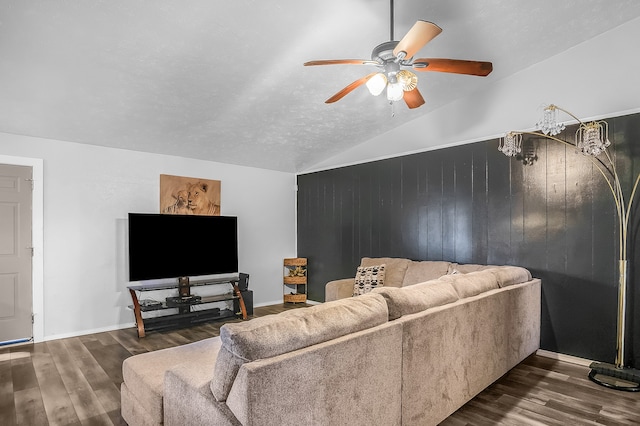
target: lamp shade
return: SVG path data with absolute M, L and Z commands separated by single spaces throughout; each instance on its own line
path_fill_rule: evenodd
M 387 86 L 387 99 L 390 101 L 399 101 L 404 98 L 403 97 L 404 93 L 403 88 L 401 83 L 389 83 Z
M 416 88 L 418 79 L 416 75 L 412 71 L 402 70 L 397 73 L 397 78 L 399 83 L 401 84 L 404 91 L 410 91 Z
M 376 96 L 380 95 L 385 88 L 387 84 L 387 77 L 382 73 L 377 73 L 371 78 L 366 82 L 366 86 L 372 95 Z

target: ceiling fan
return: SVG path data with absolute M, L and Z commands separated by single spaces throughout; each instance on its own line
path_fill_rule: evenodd
M 393 0 L 390 0 L 390 41 L 385 42 L 372 49 L 371 60 L 353 59 L 316 60 L 304 63 L 305 66 L 348 64 L 353 65 L 372 65 L 378 67 L 380 71 L 371 73 L 353 82 L 325 101 L 325 103 L 332 103 L 339 100 L 352 91 L 364 84 L 374 96 L 378 96 L 386 89 L 387 98 L 391 104 L 396 101 L 404 100 L 408 107 L 412 109 L 422 106 L 425 102 L 417 87 L 418 78 L 414 72 L 402 68 L 407 67 L 419 72 L 441 72 L 462 74 L 478 76 L 487 76 L 493 69 L 491 62 L 435 58 L 412 58 L 416 53 L 430 41 L 442 32 L 441 28 L 434 23 L 422 20 L 418 20 L 405 36 L 399 41 L 394 41 L 393 18 Z

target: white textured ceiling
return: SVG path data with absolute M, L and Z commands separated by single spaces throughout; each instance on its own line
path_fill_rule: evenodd
M 639 0 L 465 0 L 447 1 L 395 0 L 395 39 L 400 39 L 417 19 L 431 20 L 445 30 L 415 56 L 492 61 L 495 71 L 486 78 L 437 73 L 419 73 L 419 88 L 428 103 L 412 111 L 402 103 L 395 104 L 395 117 L 384 97 L 373 98 L 363 86 L 333 105 L 323 101 L 351 82 L 371 72 L 368 66 L 338 66 L 302 67 L 303 62 L 314 59 L 369 58 L 374 46 L 389 39 L 389 4 L 387 0 L 260 1 L 236 0 L 225 2 L 206 0 L 173 1 L 111 0 L 0 0 L 0 132 L 179 156 L 291 172 L 302 171 L 323 160 L 421 116 L 452 101 L 470 96 L 488 82 L 503 78 L 640 16 Z

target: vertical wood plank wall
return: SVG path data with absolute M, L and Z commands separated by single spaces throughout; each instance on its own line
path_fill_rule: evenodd
M 524 142 L 524 148 L 536 156 L 532 164 L 506 157 L 497 151 L 498 139 L 302 175 L 298 175 L 298 256 L 309 258 L 309 300 L 323 301 L 325 283 L 334 279 L 353 277 L 362 257 L 404 257 L 416 260 L 445 260 L 462 263 L 523 265 L 543 282 L 541 347 L 547 350 L 600 361 L 614 362 L 616 343 L 618 232 L 613 199 L 604 180 L 588 159 L 559 143 L 529 136 Z M 640 113 L 608 119 L 612 151 L 628 200 L 634 176 L 640 171 Z M 640 368 L 640 279 L 639 274 L 640 250 L 633 250 L 639 243 L 640 199 L 636 199 L 632 226 L 629 231 L 632 244 L 628 308 L 631 319 L 628 323 L 627 358 L 636 368 Z M 566 137 L 573 138 L 575 126 L 565 130 Z

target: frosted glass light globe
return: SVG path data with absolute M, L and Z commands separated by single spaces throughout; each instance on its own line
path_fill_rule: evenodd
M 375 75 L 366 82 L 366 86 L 372 95 L 376 96 L 380 95 L 385 88 L 387 84 L 387 77 L 382 73 L 378 73 Z

